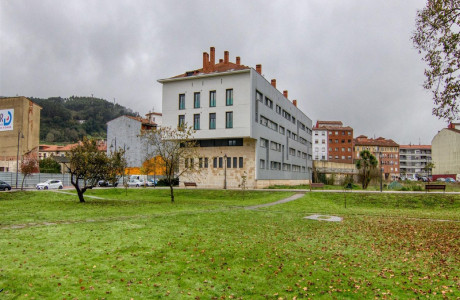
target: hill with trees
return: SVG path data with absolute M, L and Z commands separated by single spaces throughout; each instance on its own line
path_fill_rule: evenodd
M 68 98 L 54 97 L 46 99 L 36 98 L 30 97 L 31 100 L 42 107 L 40 127 L 40 139 L 41 143 L 57 143 L 76 142 L 80 140 L 84 137 L 102 138 L 106 138 L 107 130 L 107 122 L 123 115 L 137 116 L 138 114 L 130 109 L 120 105 L 99 98 L 72 96 Z

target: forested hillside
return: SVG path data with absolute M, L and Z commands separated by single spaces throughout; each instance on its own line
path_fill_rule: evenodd
M 48 99 L 34 98 L 29 98 L 43 108 L 41 112 L 40 135 L 40 139 L 41 143 L 75 142 L 81 139 L 85 136 L 91 136 L 97 138 L 106 138 L 107 122 L 122 115 L 138 115 L 133 111 L 118 104 L 114 104 L 103 99 L 88 97 L 82 97 L 72 96 L 69 98 L 53 97 Z

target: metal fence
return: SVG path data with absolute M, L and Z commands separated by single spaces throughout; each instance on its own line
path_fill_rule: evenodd
M 71 186 L 70 179 L 70 174 L 64 174 L 56 173 L 58 174 L 46 173 L 34 173 L 24 179 L 24 188 L 32 188 L 36 186 L 36 184 L 52 179 L 61 180 L 64 186 Z M 16 179 L 17 177 L 17 187 L 20 188 L 24 177 L 22 173 L 18 173 L 16 177 L 16 173 L 12 172 L 0 172 L 0 180 L 4 181 L 11 185 L 13 188 L 16 187 Z

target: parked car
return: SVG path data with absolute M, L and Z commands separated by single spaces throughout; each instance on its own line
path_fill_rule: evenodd
M 455 183 L 456 181 L 452 178 L 448 177 L 450 178 L 446 178 L 445 181 L 446 182 Z
M 63 185 L 61 181 L 60 180 L 56 180 L 53 179 L 49 180 L 45 181 L 47 182 L 39 183 L 36 186 L 37 191 L 38 190 L 42 190 L 55 189 L 63 189 Z
M 118 182 L 113 183 L 105 180 L 101 180 L 99 181 L 98 182 L 98 186 L 103 187 L 114 187 L 112 186 L 116 187 L 118 186 Z
M 428 177 L 422 176 L 424 177 L 420 177 L 419 180 L 419 181 L 426 182 L 430 182 L 431 181 Z
M 436 181 L 444 182 L 447 180 L 444 178 L 440 178 L 442 177 L 438 178 L 437 177 Z
M 11 186 L 7 183 L 3 181 L 0 180 L 0 190 L 4 191 L 7 190 L 11 190 Z
M 144 182 L 141 181 L 136 179 L 132 179 L 134 180 L 131 180 L 127 183 L 129 187 L 137 187 L 144 186 Z
M 158 184 L 158 180 L 156 179 L 150 179 L 146 181 L 147 185 L 147 186 L 152 187 L 156 186 Z

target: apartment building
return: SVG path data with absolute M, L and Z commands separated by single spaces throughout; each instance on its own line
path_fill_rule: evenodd
M 413 179 L 417 179 L 421 177 L 426 177 L 431 175 L 431 169 L 427 169 L 426 166 L 432 161 L 431 154 L 431 145 L 400 145 L 400 177 L 403 178 Z
M 400 177 L 399 162 L 399 145 L 391 139 L 386 139 L 382 137 L 375 139 L 369 138 L 364 135 L 359 135 L 354 141 L 354 145 L 355 159 L 360 159 L 359 155 L 360 151 L 365 150 L 369 150 L 377 159 L 379 163 L 378 167 L 383 168 L 382 175 L 385 180 L 395 180 Z
M 316 125 L 313 129 L 313 160 L 326 160 L 332 162 L 353 164 L 353 128 L 346 126 L 345 127 L 341 121 L 317 121 Z
M 297 100 L 289 101 L 287 89 L 281 93 L 277 88 L 275 79 L 269 81 L 262 76 L 262 65 L 257 65 L 255 69 L 241 64 L 241 58 L 236 56 L 236 63 L 230 62 L 228 50 L 224 52 L 224 58 L 215 62 L 215 50 L 212 46 L 209 53 L 203 53 L 203 68 L 186 72 L 178 76 L 158 80 L 163 86 L 163 126 L 175 127 L 187 124 L 195 129 L 194 137 L 199 145 L 201 173 L 192 179 L 181 178 L 181 181 L 193 180 L 201 187 L 223 188 L 221 187 L 237 188 L 245 175 L 247 187 L 259 188 L 275 184 L 303 184 L 310 181 L 312 170 L 312 121 L 297 106 Z

